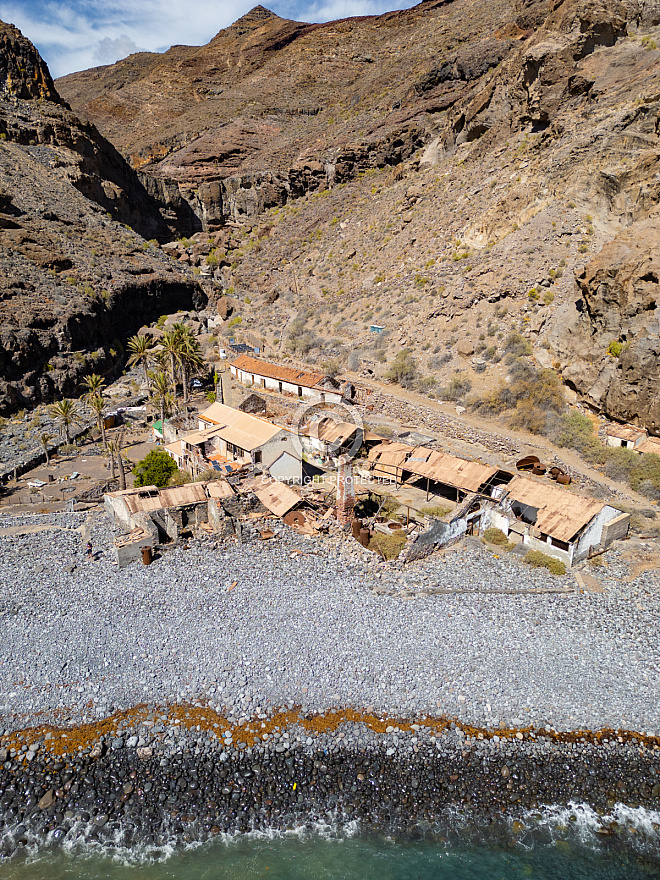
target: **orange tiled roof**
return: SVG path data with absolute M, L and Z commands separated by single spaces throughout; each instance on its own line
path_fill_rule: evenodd
M 293 367 L 289 367 L 260 360 L 247 355 L 241 355 L 230 364 L 238 370 L 256 375 L 306 387 L 313 387 L 323 380 L 324 374 L 311 371 L 306 371 Z

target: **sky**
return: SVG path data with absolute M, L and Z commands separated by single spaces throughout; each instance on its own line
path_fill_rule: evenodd
M 259 2 L 259 0 L 0 0 L 0 20 L 16 26 L 34 43 L 47 63 L 54 78 L 76 71 L 114 62 L 134 52 L 147 50 L 161 52 L 176 44 L 201 45 L 207 42 L 221 29 L 231 24 Z M 282 17 L 309 22 L 321 22 L 358 15 L 378 14 L 393 9 L 407 8 L 415 4 L 415 0 L 313 0 L 309 5 L 296 0 L 279 0 L 269 3 L 264 0 L 263 5 Z

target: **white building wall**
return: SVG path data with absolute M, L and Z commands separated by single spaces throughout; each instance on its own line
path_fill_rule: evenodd
M 341 393 L 337 392 L 321 390 L 276 379 L 262 376 L 257 373 L 250 373 L 231 366 L 230 368 L 231 374 L 243 384 L 250 385 L 255 389 L 259 388 L 293 396 L 305 400 L 312 400 L 320 402 L 341 403 Z
M 481 534 L 488 528 L 499 528 L 505 535 L 509 536 L 510 520 L 506 515 L 492 508 L 486 507 L 483 512 L 481 522 Z
M 574 562 L 586 557 L 590 547 L 600 544 L 604 524 L 614 519 L 622 512 L 610 506 L 605 506 L 592 520 L 580 537 L 574 555 Z
M 529 534 L 523 535 L 522 543 L 527 546 L 532 550 L 540 551 L 563 562 L 568 568 L 572 564 L 575 545 L 569 543 L 569 550 L 566 551 L 551 544 L 550 539 L 536 538 Z
M 271 476 L 277 480 L 286 481 L 293 481 L 299 484 L 302 482 L 302 462 L 296 457 L 285 451 L 276 459 L 271 464 L 268 469 Z
M 285 452 L 298 462 L 296 469 L 296 476 L 302 478 L 302 463 L 294 443 L 293 433 L 283 430 L 260 448 L 262 459 L 261 463 L 264 468 L 268 468 Z

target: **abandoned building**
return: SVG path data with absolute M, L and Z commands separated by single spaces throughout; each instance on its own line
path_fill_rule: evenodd
M 655 454 L 660 456 L 660 438 L 649 436 L 642 440 L 635 448 L 635 452 L 642 454 Z
M 340 422 L 328 417 L 323 417 L 305 425 L 299 432 L 303 448 L 306 453 L 323 461 L 340 456 L 350 447 L 359 448 L 362 444 L 363 430 L 353 423 Z
M 156 544 L 176 541 L 183 534 L 208 522 L 213 528 L 226 533 L 233 533 L 226 504 L 237 496 L 234 488 L 224 480 L 214 480 L 207 482 L 190 483 L 179 487 L 163 488 L 148 486 L 117 491 L 105 494 L 104 499 L 105 507 L 112 520 L 128 533 L 115 542 L 116 561 L 122 566 L 139 558 L 143 547 L 153 548 Z
M 606 432 L 606 444 L 611 447 L 619 447 L 632 449 L 637 451 L 640 445 L 648 436 L 646 429 L 628 424 L 612 424 L 607 427 Z
M 241 383 L 314 402 L 323 403 L 340 403 L 344 397 L 341 383 L 335 379 L 322 373 L 271 363 L 246 355 L 241 355 L 230 364 L 231 374 Z M 348 382 L 347 393 L 354 395 L 355 389 Z
M 219 403 L 215 403 L 198 415 L 199 430 L 182 436 L 178 440 L 164 448 L 175 461 L 179 468 L 197 476 L 212 468 L 219 471 L 230 472 L 243 465 L 257 465 L 269 470 L 273 475 L 281 479 L 300 481 L 302 477 L 302 462 L 296 448 L 293 432 L 263 418 L 246 413 Z
M 513 543 L 523 543 L 531 550 L 539 550 L 559 559 L 569 566 L 585 558 L 596 548 L 606 548 L 615 540 L 627 536 L 631 516 L 606 503 L 575 494 L 559 486 L 523 477 L 515 477 L 503 491 L 503 495 L 497 507 L 488 512 L 485 524 L 501 529 Z
M 407 484 L 426 490 L 427 499 L 432 496 L 444 498 L 454 503 L 463 502 L 467 496 L 474 493 L 491 497 L 495 488 L 508 483 L 512 478 L 512 474 L 493 466 L 467 460 L 422 446 L 414 447 L 395 441 L 383 441 L 369 451 L 368 461 L 372 476 L 391 481 L 396 486 Z

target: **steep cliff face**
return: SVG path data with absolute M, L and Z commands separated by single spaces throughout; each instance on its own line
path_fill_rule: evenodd
M 0 23 L 0 91 L 5 97 L 10 96 L 22 99 L 41 99 L 57 104 L 63 103 L 56 90 L 48 69 L 35 48 L 14 26 Z
M 503 0 L 429 0 L 411 10 L 313 25 L 285 20 L 258 6 L 202 47 L 174 47 L 161 56 L 142 52 L 114 65 L 58 79 L 58 88 L 77 110 L 89 117 L 135 166 L 160 180 L 149 191 L 171 193 L 176 188 L 206 229 L 214 229 L 229 220 L 241 222 L 300 195 L 342 182 L 368 169 L 398 164 L 429 140 L 431 115 L 442 113 L 469 90 L 469 84 L 502 61 L 525 33 L 514 23 L 519 11 Z M 161 203 L 167 222 L 182 222 L 185 214 Z
M 160 56 L 146 54 L 59 81 L 65 98 L 91 117 L 143 174 L 167 221 L 177 228 L 215 230 L 231 220 L 244 226 L 213 271 L 221 288 L 235 289 L 245 326 L 279 344 L 297 309 L 313 315 L 321 353 L 367 350 L 370 363 L 405 346 L 413 348 L 422 369 L 444 385 L 457 369 L 486 388 L 505 379 L 503 341 L 512 330 L 525 336 L 539 365 L 556 369 L 581 400 L 615 418 L 637 421 L 660 434 L 657 395 L 660 349 L 655 309 L 660 155 L 660 4 L 654 0 L 451 0 L 431 0 L 409 10 L 318 25 L 286 21 L 259 7 L 202 47 L 176 47 Z M 391 331 L 389 349 L 377 353 L 362 315 L 374 316 Z M 344 309 L 351 320 L 336 320 Z
M 90 372 L 111 373 L 123 364 L 123 342 L 144 323 L 171 309 L 191 308 L 205 299 L 196 282 L 143 237 L 168 234 L 156 206 L 131 169 L 112 146 L 89 124 L 83 124 L 58 98 L 46 67 L 32 46 L 12 26 L 0 26 L 0 244 L 0 413 L 75 392 L 81 377 Z
M 575 274 L 580 297 L 562 325 L 556 344 L 566 363 L 563 376 L 591 405 L 622 421 L 637 421 L 655 433 L 660 431 L 660 264 L 660 243 L 657 215 L 633 224 L 605 246 L 596 257 Z

